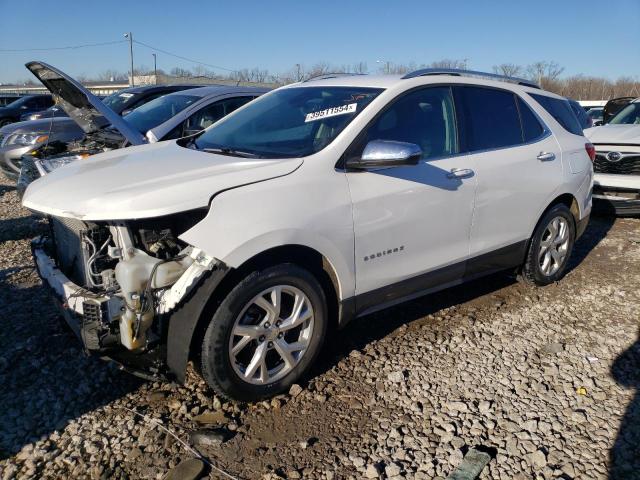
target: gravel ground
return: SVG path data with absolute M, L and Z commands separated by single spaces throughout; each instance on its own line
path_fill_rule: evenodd
M 0 180 L 0 478 L 162 478 L 170 469 L 191 456 L 174 439 L 127 409 L 133 409 L 163 422 L 186 441 L 194 428 L 214 428 L 209 444 L 198 447 L 213 464 L 239 478 L 417 478 L 446 478 L 471 447 L 481 447 L 495 456 L 481 474 L 480 479 L 640 479 L 640 343 L 638 335 L 640 312 L 640 219 L 594 219 L 573 253 L 571 273 L 559 284 L 540 289 L 520 285 L 507 275 L 498 275 L 423 298 L 353 322 L 332 341 L 308 382 L 271 401 L 252 405 L 221 403 L 192 371 L 185 386 L 141 381 L 98 359 L 84 357 L 77 341 L 62 327 L 32 266 L 28 240 L 46 227 L 20 206 L 9 181 Z M 213 470 L 210 478 L 224 478 Z

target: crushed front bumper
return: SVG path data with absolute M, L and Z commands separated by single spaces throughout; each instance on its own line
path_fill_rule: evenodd
M 109 309 L 121 308 L 119 300 L 112 297 L 97 295 L 73 283 L 57 266 L 55 262 L 47 253 L 44 246 L 46 240 L 39 236 L 32 243 L 32 252 L 37 271 L 44 284 L 50 291 L 66 322 L 80 341 L 86 353 L 107 360 L 115 361 L 121 368 L 146 379 L 162 380 L 170 378 L 166 365 L 166 349 L 159 345 L 139 353 L 127 350 L 118 343 L 117 336 L 109 335 L 99 317 L 102 311 L 113 316 L 114 312 L 108 313 Z

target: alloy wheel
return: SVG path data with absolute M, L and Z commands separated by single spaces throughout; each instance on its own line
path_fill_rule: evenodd
M 556 273 L 563 265 L 567 256 L 570 236 L 570 228 L 567 219 L 558 215 L 550 221 L 544 231 L 540 242 L 540 246 L 538 256 L 538 262 L 542 273 L 548 277 Z
M 309 298 L 298 288 L 288 285 L 278 285 L 263 291 L 246 304 L 234 322 L 229 341 L 229 355 L 233 369 L 242 380 L 251 384 L 264 385 L 278 381 L 294 369 L 305 354 L 312 338 L 314 326 L 314 312 Z

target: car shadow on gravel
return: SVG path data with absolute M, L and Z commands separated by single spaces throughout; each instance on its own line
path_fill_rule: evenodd
M 570 272 L 580 265 L 592 250 L 605 238 L 615 222 L 615 216 L 599 215 L 592 215 L 590 221 L 586 230 L 580 239 L 576 242 L 567 267 L 567 272 Z
M 635 389 L 635 394 L 632 400 L 628 405 L 620 425 L 616 439 L 609 455 L 610 466 L 609 475 L 609 480 L 640 478 L 640 330 L 639 337 L 633 345 L 619 355 L 612 365 L 611 374 L 614 380 L 623 387 Z
M 4 196 L 5 193 L 16 190 L 15 186 L 14 186 L 3 184 L 0 183 L 0 197 Z M 0 177 L 0 181 L 4 180 L 4 179 L 1 175 Z
M 409 324 L 446 308 L 462 304 L 496 292 L 517 282 L 515 277 L 507 272 L 492 275 L 416 299 L 354 320 L 344 329 L 337 332 L 333 332 L 331 342 L 328 342 L 321 359 L 316 365 L 315 370 L 309 378 L 313 378 L 329 370 L 353 350 L 360 350 L 370 343 L 383 338 L 402 325 Z M 441 324 L 437 324 L 433 328 L 443 328 Z M 444 328 L 450 328 L 453 326 L 445 323 Z
M 25 273 L 20 269 L 0 270 L 0 308 L 3 313 L 0 317 L 0 430 L 0 460 L 13 456 L 27 445 L 64 428 L 72 421 L 138 389 L 143 381 L 97 358 L 84 356 L 77 339 L 63 324 L 45 289 L 38 284 L 16 283 L 15 276 L 22 277 Z M 79 432 L 83 438 L 86 432 Z
M 46 222 L 41 216 L 31 215 L 30 216 L 7 219 L 0 219 L 0 242 L 15 241 L 27 239 L 46 233 L 47 229 Z

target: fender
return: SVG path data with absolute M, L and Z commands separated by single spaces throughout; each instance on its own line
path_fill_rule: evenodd
M 190 349 L 192 338 L 201 316 L 215 290 L 225 277 L 229 270 L 226 265 L 219 263 L 210 271 L 204 274 L 195 287 L 181 300 L 179 304 L 170 314 L 168 322 L 167 341 L 167 357 L 166 362 L 169 369 L 182 384 L 185 379 L 186 366 L 190 357 Z
M 316 251 L 329 261 L 337 276 L 340 298 L 350 298 L 355 292 L 354 236 L 351 200 L 345 174 L 334 170 L 326 171 L 323 164 L 314 165 L 305 163 L 302 167 L 292 174 L 222 192 L 214 197 L 207 215 L 203 220 L 181 235 L 180 239 L 193 246 L 199 248 L 231 268 L 237 268 L 250 259 L 267 250 L 284 245 L 298 245 L 308 247 Z M 299 174 L 302 168 L 312 169 L 304 175 Z

